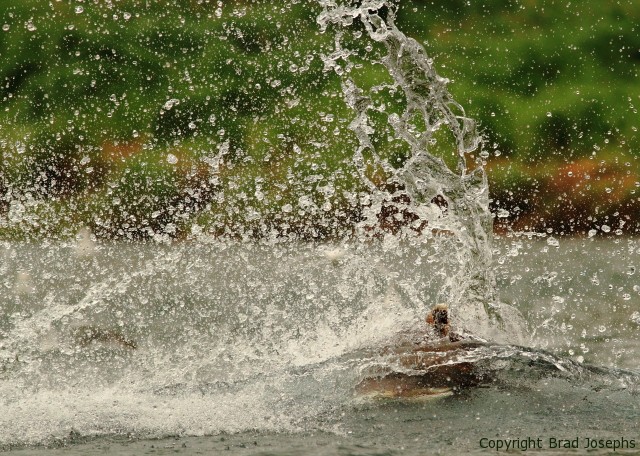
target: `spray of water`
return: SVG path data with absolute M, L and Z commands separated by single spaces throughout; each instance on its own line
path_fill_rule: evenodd
M 489 211 L 487 179 L 482 164 L 482 139 L 473 120 L 465 116 L 463 107 L 453 99 L 447 88 L 448 80 L 437 74 L 432 61 L 418 42 L 402 33 L 394 24 L 395 6 L 389 1 L 371 0 L 344 4 L 333 1 L 321 1 L 324 9 L 318 19 L 322 30 L 336 26 L 335 51 L 324 58 L 326 67 L 342 75 L 344 99 L 356 114 L 350 126 L 360 142 L 354 157 L 358 169 L 371 190 L 372 202 L 361 228 L 365 227 L 391 202 L 407 202 L 419 226 L 431 231 L 427 236 L 445 232 L 431 241 L 448 245 L 456 255 L 438 297 L 450 303 L 460 324 L 493 339 L 502 338 L 506 320 L 517 318 L 516 311 L 498 303 L 491 263 L 492 217 Z M 357 71 L 357 53 L 344 43 L 347 32 L 354 29 L 364 29 L 370 41 L 383 45 L 377 62 L 390 74 L 391 81 L 365 89 L 358 86 L 351 74 Z M 372 116 L 383 112 L 395 137 L 410 149 L 399 165 L 386 158 L 372 137 L 375 132 Z M 452 134 L 458 165 L 454 171 L 438 156 L 432 152 L 438 142 L 437 135 L 444 131 Z M 377 95 L 385 91 L 402 100 L 394 106 L 375 102 Z M 367 171 L 372 167 L 381 170 L 382 180 Z M 513 327 L 506 332 L 515 332 Z

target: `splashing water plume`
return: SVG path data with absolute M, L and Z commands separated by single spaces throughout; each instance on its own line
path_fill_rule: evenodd
M 343 5 L 333 1 L 321 1 L 324 10 L 317 20 L 324 31 L 331 25 L 337 25 L 334 53 L 324 58 L 325 66 L 343 76 L 344 99 L 357 115 L 350 125 L 360 142 L 354 157 L 357 167 L 372 193 L 372 203 L 361 229 L 365 229 L 389 201 L 409 201 L 412 213 L 431 231 L 427 237 L 440 232 L 451 236 L 436 236 L 433 240 L 454 249 L 456 263 L 446 265 L 448 275 L 437 297 L 451 304 L 459 324 L 490 339 L 499 340 L 522 338 L 524 328 L 521 318 L 511 307 L 498 303 L 491 263 L 492 217 L 488 205 L 488 185 L 481 159 L 482 140 L 472 119 L 465 116 L 464 109 L 452 97 L 446 87 L 448 80 L 437 74 L 432 61 L 419 43 L 403 34 L 394 24 L 394 5 L 389 2 L 372 0 Z M 384 46 L 385 51 L 378 61 L 388 72 L 393 81 L 364 90 L 357 86 L 350 74 L 358 66 L 350 60 L 357 53 L 341 43 L 348 27 L 354 28 L 356 23 L 363 27 L 371 40 Z M 408 158 L 398 166 L 385 159 L 373 141 L 372 112 L 385 114 L 395 137 L 409 147 Z M 443 159 L 431 152 L 438 142 L 437 136 L 444 129 L 452 134 L 457 158 L 456 172 L 450 169 Z M 374 101 L 384 91 L 402 99 L 398 111 L 385 111 L 386 105 Z M 385 178 L 380 181 L 367 172 L 371 167 L 380 169 Z M 466 164 L 475 153 L 471 168 Z

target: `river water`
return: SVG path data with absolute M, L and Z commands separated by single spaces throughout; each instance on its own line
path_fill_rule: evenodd
M 528 323 L 528 334 L 515 345 L 496 345 L 474 355 L 477 363 L 492 377 L 490 383 L 432 401 L 364 400 L 353 393 L 367 366 L 388 362 L 371 355 L 400 329 L 422 319 L 441 278 L 426 261 L 416 267 L 433 280 L 418 284 L 402 274 L 407 263 L 419 263 L 419 250 L 403 249 L 403 261 L 375 245 L 286 245 L 281 247 L 198 242 L 159 246 L 155 244 L 3 244 L 0 270 L 2 321 L 0 385 L 0 445 L 19 454 L 93 453 L 116 454 L 201 454 L 219 450 L 245 454 L 420 454 L 483 453 L 494 439 L 540 439 L 543 454 L 553 454 L 550 439 L 576 439 L 582 449 L 588 438 L 640 442 L 637 352 L 640 347 L 640 299 L 636 275 L 640 246 L 637 239 L 556 239 L 521 236 L 499 238 L 493 248 L 500 298 L 520 311 Z

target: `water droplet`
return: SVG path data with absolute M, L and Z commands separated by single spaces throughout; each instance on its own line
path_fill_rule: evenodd
M 546 115 L 548 117 L 552 117 L 552 113 L 551 112 L 547 112 Z
M 167 111 L 171 110 L 172 108 L 180 103 L 180 100 L 176 99 L 171 99 L 167 101 L 166 101 L 164 105 L 163 104 L 163 109 Z
M 76 14 L 80 14 L 83 13 L 84 10 L 82 6 L 79 5 L 75 7 L 75 12 Z
M 290 213 L 293 209 L 292 205 L 290 204 L 286 204 L 282 207 L 282 211 L 286 213 Z
M 27 30 L 32 32 L 37 30 L 37 28 L 33 23 L 31 19 L 25 24 L 25 26 Z
M 631 316 L 630 319 L 632 322 L 638 325 L 640 325 L 640 312 L 636 311 L 634 311 Z
M 606 225 L 602 225 L 601 230 L 606 233 L 609 233 L 611 230 L 610 226 Z
M 593 229 L 592 229 L 588 231 L 588 237 L 591 238 L 597 234 L 597 230 Z
M 3 31 L 9 31 L 10 27 L 10 25 L 8 24 L 4 24 L 2 28 Z
M 559 245 L 559 241 L 555 238 L 551 236 L 547 239 L 547 244 L 551 246 L 558 247 Z
M 178 162 L 178 158 L 173 154 L 169 153 L 166 158 L 167 162 L 170 164 L 174 165 Z
M 312 206 L 313 204 L 312 200 L 306 195 L 302 195 L 298 200 L 298 204 L 300 208 L 305 209 L 306 209 Z
M 606 330 L 606 326 L 602 325 L 600 325 L 598 329 L 598 330 L 600 333 L 604 333 Z
M 125 12 L 124 11 L 123 16 L 125 20 L 129 20 L 131 17 L 132 16 L 131 13 L 127 12 Z

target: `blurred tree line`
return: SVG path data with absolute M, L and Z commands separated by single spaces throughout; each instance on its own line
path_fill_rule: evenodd
M 254 238 L 281 232 L 312 239 L 337 236 L 359 216 L 365 189 L 351 160 L 356 141 L 348 127 L 353 116 L 342 100 L 339 76 L 325 69 L 321 56 L 333 52 L 333 34 L 321 33 L 315 19 L 320 10 L 316 2 L 294 1 L 285 2 L 196 0 L 115 0 L 95 1 L 26 0 L 4 3 L 0 16 L 0 237 L 15 239 L 48 236 L 70 236 L 86 225 L 101 238 L 166 239 L 202 233 Z M 551 230 L 565 233 L 634 232 L 638 229 L 640 140 L 637 132 L 639 116 L 640 4 L 631 0 L 604 2 L 515 1 L 404 0 L 398 5 L 398 28 L 425 45 L 440 74 L 452 80 L 448 90 L 481 125 L 490 156 L 487 165 L 498 229 Z M 379 66 L 365 69 L 363 79 L 379 80 Z

